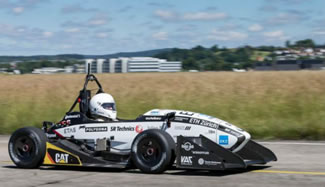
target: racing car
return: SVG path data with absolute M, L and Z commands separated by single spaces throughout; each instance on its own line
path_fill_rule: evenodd
M 26 127 L 18 129 L 11 135 L 8 145 L 9 154 L 11 159 L 18 168 L 37 168 L 41 166 L 72 166 L 118 168 L 137 168 L 146 173 L 161 173 L 173 166 L 180 169 L 223 170 L 234 168 L 244 168 L 253 164 L 265 164 L 271 161 L 276 161 L 277 157 L 271 150 L 251 140 L 250 134 L 230 123 L 208 115 L 188 111 L 161 109 L 152 109 L 133 120 L 99 121 L 91 119 L 89 115 L 89 103 L 91 96 L 91 91 L 87 87 L 89 81 L 94 81 L 98 87 L 97 93 L 103 93 L 102 87 L 95 75 L 88 73 L 83 87 L 74 103 L 63 119 L 56 123 L 45 121 L 42 128 Z M 75 111 L 77 104 L 79 109 Z

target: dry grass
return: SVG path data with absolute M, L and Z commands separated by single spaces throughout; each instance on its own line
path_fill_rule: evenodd
M 165 108 L 189 110 L 212 115 L 238 125 L 251 133 L 258 138 L 325 139 L 325 72 L 317 71 L 301 71 L 299 72 L 250 72 L 244 73 L 222 72 L 196 73 L 150 73 L 128 74 L 103 74 L 97 75 L 105 91 L 113 95 L 117 103 L 119 118 L 134 118 L 152 108 Z M 0 133 L 10 133 L 17 127 L 29 125 L 40 126 L 43 120 L 59 121 L 64 114 L 69 108 L 83 85 L 84 75 L 30 75 L 8 76 L 0 75 Z

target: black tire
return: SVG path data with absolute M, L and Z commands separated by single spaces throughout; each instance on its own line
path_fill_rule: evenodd
M 8 151 L 11 159 L 17 167 L 30 169 L 34 168 L 38 168 L 43 162 L 46 152 L 46 146 L 47 138 L 44 132 L 40 129 L 33 127 L 27 127 L 16 130 L 11 136 L 8 145 Z
M 136 167 L 142 171 L 142 172 L 147 173 L 156 174 L 164 172 L 169 167 L 171 162 L 174 162 L 173 157 L 173 153 L 175 149 L 175 142 L 169 134 L 164 131 L 157 129 L 149 129 L 137 135 L 132 144 L 131 158 Z

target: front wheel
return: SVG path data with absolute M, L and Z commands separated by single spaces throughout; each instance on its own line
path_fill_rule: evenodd
M 46 152 L 46 146 L 47 138 L 44 132 L 40 129 L 33 127 L 25 127 L 15 131 L 10 138 L 8 146 L 8 151 L 11 159 L 17 167 L 24 168 L 38 168 L 43 162 Z
M 132 149 L 131 156 L 133 162 L 142 172 L 155 174 L 164 172 L 170 165 L 172 161 L 173 157 L 173 150 L 175 150 L 175 142 L 169 134 L 164 131 L 157 129 L 150 129 L 143 132 L 137 135 L 132 145 Z

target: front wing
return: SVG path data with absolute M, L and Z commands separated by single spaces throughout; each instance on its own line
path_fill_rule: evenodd
M 265 147 L 251 140 L 238 152 L 234 153 L 226 149 L 207 138 L 201 135 L 200 137 L 190 137 L 178 136 L 177 139 L 178 145 L 177 143 L 176 156 L 177 154 L 176 164 L 177 168 L 187 169 L 222 170 L 234 168 L 245 168 L 249 165 L 256 164 L 265 164 L 271 161 L 276 161 L 277 159 L 274 153 Z

